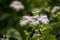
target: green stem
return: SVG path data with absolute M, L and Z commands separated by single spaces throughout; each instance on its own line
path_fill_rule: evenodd
M 29 34 L 27 37 L 26 35 L 26 40 L 30 39 L 29 38 Z

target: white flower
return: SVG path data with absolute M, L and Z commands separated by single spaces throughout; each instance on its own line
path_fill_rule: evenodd
M 39 21 L 32 20 L 32 23 L 31 21 L 30 26 L 37 26 L 39 23 Z
M 53 7 L 53 9 L 51 11 L 51 13 L 53 13 L 59 9 L 60 9 L 60 7 L 58 6 L 57 6 Z
M 41 20 L 43 24 L 48 24 L 49 22 L 49 20 L 48 19 L 44 19 L 42 20 Z
M 18 23 L 22 26 L 26 25 L 28 22 L 28 20 L 20 20 L 20 23 Z
M 31 18 L 32 17 L 28 15 L 24 15 L 26 16 L 23 16 L 23 20 L 26 20 Z
M 23 15 L 21 22 L 20 20 L 20 25 L 23 26 L 27 24 L 28 22 L 28 24 L 33 20 L 32 17 L 33 16 L 26 15 L 24 17 Z
M 10 5 L 11 8 L 12 6 L 12 8 L 17 10 L 17 11 L 21 9 L 24 9 L 24 7 L 21 2 L 17 1 L 13 1 Z
M 38 19 L 40 21 L 43 19 L 47 18 L 47 16 L 43 14 L 42 13 Z
M 38 20 L 42 22 L 44 24 L 48 24 L 49 22 L 48 17 L 47 19 L 47 15 L 41 15 L 39 19 Z
M 48 17 L 47 19 L 47 15 L 42 14 L 42 15 L 39 16 L 39 15 L 32 16 L 26 15 L 22 17 L 22 20 L 20 20 L 20 25 L 23 26 L 27 24 L 29 24 L 29 26 L 35 26 L 39 25 L 39 21 L 41 21 L 41 23 L 46 24 L 50 23 L 49 22 Z
M 32 16 L 26 15 L 24 16 L 23 16 L 22 20 L 28 20 L 30 23 L 33 19 Z

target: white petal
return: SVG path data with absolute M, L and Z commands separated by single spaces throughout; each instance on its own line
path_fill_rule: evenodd
M 39 15 L 35 15 L 35 16 L 32 17 L 36 19 L 39 18 Z
M 48 24 L 49 22 L 49 20 L 47 19 L 45 19 L 40 21 L 44 24 Z
M 29 22 L 26 20 L 22 21 L 21 19 L 20 24 L 22 26 L 23 26 L 27 24 Z
M 33 26 L 37 26 L 39 23 L 39 21 L 33 21 L 30 23 L 30 27 L 32 25 Z
M 58 6 L 57 6 L 53 7 L 53 9 L 51 11 L 51 13 L 53 13 L 59 9 L 60 9 L 60 7 Z
M 12 6 L 12 8 L 17 10 L 17 11 L 21 9 L 24 9 L 24 7 L 21 2 L 17 1 L 13 1 L 10 5 L 11 8 Z
M 42 22 L 44 24 L 48 24 L 49 22 L 48 17 L 47 19 L 47 15 L 41 15 L 39 19 L 38 20 Z
M 23 20 L 29 19 L 32 18 L 28 15 L 24 15 L 26 16 L 23 16 Z

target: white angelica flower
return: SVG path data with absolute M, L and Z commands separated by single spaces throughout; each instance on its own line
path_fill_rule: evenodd
M 48 19 L 44 19 L 42 20 L 41 20 L 43 24 L 48 24 L 49 22 L 49 20 Z
M 33 26 L 37 26 L 39 23 L 39 21 L 32 20 L 30 24 L 30 27 L 32 25 Z
M 51 13 L 53 13 L 57 11 L 59 8 L 60 10 L 60 7 L 58 6 L 57 6 L 53 7 L 53 9 L 51 11 Z
M 31 16 L 27 15 L 26 15 L 22 17 L 22 20 L 20 20 L 20 25 L 23 26 L 27 24 L 28 24 L 33 20 Z
M 20 20 L 20 23 L 18 23 L 22 26 L 26 25 L 28 22 L 28 20 Z
M 26 15 L 24 16 L 23 16 L 22 20 L 28 20 L 30 23 L 33 19 L 32 16 Z
M 21 9 L 24 9 L 24 7 L 21 2 L 17 1 L 13 1 L 10 5 L 11 8 L 12 6 L 12 8 L 17 10 L 17 11 Z
M 47 18 L 47 15 L 41 14 L 39 18 L 37 19 L 40 21 Z
M 48 17 L 47 19 L 47 15 L 41 15 L 39 19 L 39 21 L 40 21 L 44 24 L 48 24 L 49 22 Z
M 23 15 L 23 20 L 26 20 L 31 19 L 31 16 L 27 15 L 25 15 L 24 17 Z
M 39 25 L 39 21 L 40 21 L 44 24 L 48 24 L 49 22 L 48 17 L 47 19 L 47 15 L 40 15 L 42 16 L 37 15 L 33 16 L 26 15 L 22 17 L 22 20 L 20 20 L 20 25 L 23 26 L 27 24 L 29 24 L 29 26 L 35 26 Z

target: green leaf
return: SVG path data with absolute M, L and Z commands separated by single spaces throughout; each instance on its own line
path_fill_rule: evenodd
M 6 18 L 10 16 L 10 14 L 2 14 L 0 18 L 0 20 L 4 20 Z
M 11 28 L 7 30 L 6 37 L 8 36 L 14 38 L 16 38 L 18 40 L 22 40 L 22 38 L 20 34 L 16 29 L 12 28 Z

